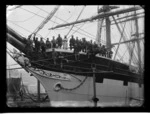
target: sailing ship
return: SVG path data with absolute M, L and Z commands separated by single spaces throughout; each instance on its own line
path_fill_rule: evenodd
M 41 52 L 37 57 L 37 52 L 32 52 L 31 56 L 26 52 L 25 42 L 27 38 L 20 34 L 7 24 L 7 41 L 21 52 L 21 55 L 20 53 L 7 50 L 8 54 L 24 69 L 40 81 L 47 93 L 51 102 L 56 101 L 54 102 L 61 101 L 63 102 L 68 101 L 93 102 L 94 106 L 97 106 L 97 103 L 104 103 L 112 105 L 116 103 L 129 106 L 133 100 L 141 105 L 143 104 L 144 98 L 144 87 L 143 80 L 144 64 L 142 58 L 144 55 L 144 47 L 142 47 L 144 40 L 144 36 L 140 37 L 145 33 L 139 33 L 139 24 L 138 20 L 144 17 L 144 11 L 142 7 L 138 6 L 131 6 L 127 8 L 119 9 L 122 6 L 116 5 L 104 5 L 101 7 L 97 6 L 97 14 L 89 18 L 78 20 L 84 8 L 89 6 L 84 6 L 76 21 L 58 25 L 54 27 L 48 28 L 48 30 L 52 31 L 59 28 L 71 26 L 70 32 L 76 24 L 97 21 L 97 34 L 95 39 L 97 44 L 104 43 L 104 40 L 101 38 L 105 38 L 106 48 L 110 50 L 117 46 L 117 48 L 114 52 L 113 58 L 107 58 L 94 53 L 89 54 L 82 52 L 76 54 L 71 50 L 67 49 L 46 49 L 47 56 L 44 56 Z M 36 30 L 31 33 L 37 34 L 55 14 L 61 6 L 56 6 L 36 29 Z M 122 45 L 127 48 L 128 54 L 128 64 L 121 62 L 123 55 L 118 62 L 116 59 L 118 54 L 118 51 Z M 113 31 L 111 26 L 116 26 L 117 32 L 120 33 L 120 38 L 118 43 L 112 43 L 112 31 Z M 130 22 L 132 29 L 133 30 L 129 40 L 127 40 L 127 36 L 125 36 L 125 24 Z M 18 60 L 19 56 L 20 57 L 28 58 L 27 59 L 30 64 L 26 65 Z M 55 60 L 52 58 L 53 52 L 60 54 Z M 14 8 L 10 10 L 12 10 L 21 8 L 23 6 L 17 6 Z M 121 30 L 121 23 L 125 23 L 123 28 Z M 18 58 L 13 58 L 16 54 Z M 102 37 L 105 33 L 106 37 Z M 137 56 L 134 55 L 137 51 Z M 138 50 L 134 50 L 135 47 Z

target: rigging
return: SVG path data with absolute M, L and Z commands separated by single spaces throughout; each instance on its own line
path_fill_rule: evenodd
M 84 5 L 83 7 L 76 20 L 77 21 L 81 15 L 85 7 Z M 71 28 L 68 32 L 66 36 L 68 36 L 68 35 L 74 26 L 74 23 Z
M 46 18 L 45 17 L 37 14 L 31 11 L 27 10 L 23 8 L 19 8 L 25 10 L 26 11 L 34 14 L 42 18 Z M 86 36 L 91 39 L 95 39 L 95 37 L 92 37 L 82 33 L 78 31 L 76 31 L 80 34 Z M 50 21 L 54 23 L 58 24 L 60 24 L 51 20 Z M 65 27 L 68 29 L 69 29 L 69 27 Z M 24 27 L 19 26 L 22 28 Z M 27 31 L 29 32 L 28 29 Z M 74 31 L 76 30 L 71 30 Z M 40 36 L 41 36 L 41 35 L 40 34 Z
M 75 27 L 82 31 L 94 37 L 95 39 L 95 36 L 82 29 L 79 28 L 79 27 Z M 55 17 L 62 21 L 66 23 L 68 23 L 68 22 L 56 16 L 53 17 Z M 40 9 L 46 13 L 49 13 L 47 11 L 43 10 L 43 9 L 36 6 L 34 6 Z M 58 22 L 57 24 L 59 24 Z M 67 27 L 66 26 L 66 28 L 67 28 Z

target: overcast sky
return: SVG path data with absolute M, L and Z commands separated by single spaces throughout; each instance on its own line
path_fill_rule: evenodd
M 14 6 L 9 6 L 6 14 L 7 16 L 7 24 L 12 28 L 18 32 L 20 34 L 26 37 L 32 33 L 41 23 L 46 16 L 47 18 L 48 13 L 49 13 L 57 6 L 49 5 L 36 5 L 32 6 L 24 5 L 26 6 L 22 6 L 19 8 L 11 10 Z M 61 6 L 52 18 L 43 28 L 43 29 L 38 32 L 42 37 L 47 38 L 47 37 L 51 39 L 53 35 L 54 36 L 57 37 L 59 33 L 62 37 L 67 34 L 71 27 L 71 26 L 60 28 L 53 30 L 48 30 L 48 28 L 50 28 L 60 24 L 64 24 L 67 22 L 71 22 L 75 21 L 84 6 L 80 5 L 81 6 L 75 6 L 69 5 L 71 6 L 64 5 L 66 6 Z M 93 40 L 93 42 L 96 38 L 97 28 L 97 20 L 96 20 L 92 22 L 81 23 L 76 25 L 75 25 L 73 29 L 68 36 L 70 36 L 73 34 L 76 38 L 78 35 L 79 39 L 84 37 L 88 40 Z M 92 6 L 86 6 L 85 7 L 79 19 L 77 20 L 88 18 L 97 14 L 97 7 L 96 5 Z M 115 24 L 111 27 L 111 31 L 112 43 L 118 42 L 120 38 L 120 35 Z M 127 39 L 131 38 L 129 37 L 135 32 L 134 28 L 135 24 L 130 22 L 125 24 L 127 25 L 126 26 L 125 30 L 127 34 Z M 138 24 L 139 22 L 139 31 L 141 34 L 144 30 L 144 20 L 140 19 L 139 19 Z M 119 50 L 120 55 L 123 55 L 126 50 L 126 45 L 122 45 L 120 46 L 121 50 Z M 13 64 L 15 63 L 7 54 L 7 64 Z M 102 40 L 104 40 L 105 42 L 106 34 L 104 33 L 105 29 L 105 27 L 102 32 Z M 125 59 L 127 63 L 129 57 L 127 52 L 124 56 L 124 61 Z M 7 43 L 7 47 L 10 49 L 14 48 L 8 43 Z M 130 7 L 132 6 L 120 6 L 120 8 L 125 8 Z M 82 30 L 77 30 L 79 31 L 74 33 L 74 31 L 81 27 Z M 141 42 L 142 52 L 144 48 Z M 131 27 L 131 25 L 133 29 L 131 33 Z M 122 27 L 125 23 L 121 24 L 123 24 Z M 117 16 L 114 17 L 117 18 Z M 137 58 L 137 53 L 136 56 Z

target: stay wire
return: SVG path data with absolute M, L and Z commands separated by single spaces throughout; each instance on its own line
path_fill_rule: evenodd
M 80 17 L 85 7 L 84 5 L 83 8 L 82 7 L 81 11 L 78 16 L 76 20 L 77 21 Z M 68 35 L 73 28 L 75 24 L 73 24 L 71 28 L 68 32 L 66 36 L 68 36 Z
M 82 31 L 94 37 L 95 37 L 95 36 L 82 29 L 79 29 Z M 54 15 L 54 17 L 55 17 L 66 23 L 68 23 L 68 22 Z M 49 13 L 47 11 L 43 10 L 43 9 L 36 6 L 34 6 L 40 9 L 46 13 Z M 77 26 L 76 28 L 78 28 Z
M 42 18 L 46 18 L 42 16 L 34 13 L 35 12 L 32 12 L 23 8 L 20 9 L 26 10 L 26 11 L 34 14 Z M 89 36 L 87 36 L 87 35 L 80 32 L 78 32 L 78 33 L 86 36 L 91 39 L 93 39 L 93 37 Z M 58 24 L 60 24 L 51 20 L 50 21 L 54 23 Z M 68 27 L 64 27 L 68 29 L 70 28 Z M 76 30 L 71 30 L 74 31 Z M 57 18 L 58 18 L 58 17 L 57 16 Z
M 18 23 L 22 22 L 25 22 L 31 19 L 36 16 L 36 15 L 37 14 L 40 12 L 40 11 L 41 10 L 37 11 L 35 15 L 34 13 L 34 15 L 33 15 L 30 17 L 22 21 L 16 21 L 8 19 L 9 21 L 16 22 L 20 22 Z

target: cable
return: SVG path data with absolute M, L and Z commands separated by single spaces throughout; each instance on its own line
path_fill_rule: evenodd
M 84 5 L 83 7 L 76 20 L 77 21 L 81 15 L 85 7 Z M 73 24 L 71 28 L 68 32 L 66 36 L 68 36 L 68 35 L 74 26 L 76 24 Z
M 67 21 L 66 22 L 71 18 L 76 10 L 77 7 L 76 6 L 73 12 L 69 18 L 65 20 Z M 66 8 L 65 7 L 65 9 L 66 9 Z M 57 17 L 57 16 L 56 15 L 56 17 Z
M 125 56 L 124 56 L 127 51 L 127 48 L 126 50 L 120 59 L 121 62 L 122 60 Z
M 42 16 L 30 11 L 23 8 L 19 8 L 25 10 L 26 11 L 34 14 L 42 18 L 46 18 Z M 88 37 L 92 39 L 93 39 L 93 37 L 87 36 L 87 35 L 80 32 L 78 32 L 78 33 Z M 54 23 L 58 24 L 60 24 L 51 20 L 50 21 Z M 70 27 L 66 27 L 64 28 L 68 28 Z M 76 30 L 71 30 L 74 31 Z M 54 17 L 55 17 L 55 16 L 54 15 Z M 58 17 L 57 16 L 57 18 L 58 18 Z
M 95 36 L 82 29 L 79 29 L 82 31 L 94 37 L 95 37 Z M 66 23 L 68 23 L 68 22 L 54 15 L 54 17 L 55 17 Z M 49 13 L 47 11 L 43 10 L 43 9 L 36 6 L 34 6 L 40 9 L 46 13 Z M 77 26 L 76 28 L 78 28 Z
M 18 22 L 23 22 L 27 21 L 31 19 L 37 14 L 41 11 L 40 10 L 36 12 L 37 13 L 28 18 L 22 21 L 17 21 L 7 19 L 9 20 L 7 21 Z

